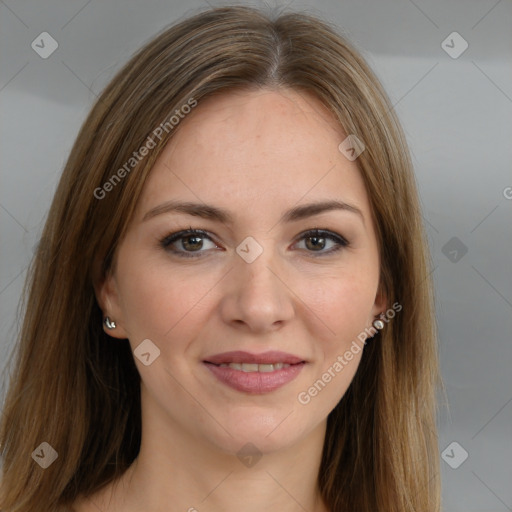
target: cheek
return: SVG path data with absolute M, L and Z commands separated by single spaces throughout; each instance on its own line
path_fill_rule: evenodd
M 367 327 L 368 317 L 374 302 L 376 285 L 371 279 L 363 279 L 354 274 L 342 279 L 339 274 L 316 284 L 312 291 L 308 305 L 315 313 L 318 319 L 316 325 L 325 325 L 329 329 L 322 329 L 323 336 L 315 336 L 315 358 L 318 362 L 309 383 L 309 387 L 302 389 L 297 398 L 300 404 L 311 402 L 309 413 L 314 416 L 322 417 L 332 411 L 349 387 L 355 375 L 362 357 L 364 347 L 358 336 Z
M 148 338 L 163 342 L 179 330 L 181 339 L 187 339 L 184 330 L 188 327 L 193 327 L 194 323 L 189 321 L 194 314 L 194 309 L 211 286 L 207 283 L 196 278 L 175 272 L 169 272 L 169 268 L 153 262 L 148 258 L 134 258 L 119 265 L 119 275 L 125 276 L 118 286 L 122 299 L 121 306 L 127 331 L 133 336 L 134 340 Z
M 317 314 L 319 320 L 328 328 L 324 337 L 330 344 L 335 345 L 348 341 L 366 327 L 374 303 L 377 286 L 377 281 L 373 282 L 372 276 L 362 277 L 356 272 L 349 272 L 345 275 L 337 275 L 314 284 L 308 293 L 307 305 Z

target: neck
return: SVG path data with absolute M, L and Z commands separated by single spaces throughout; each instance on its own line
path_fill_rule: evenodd
M 134 510 L 144 510 L 152 512 L 220 510 L 224 512 L 259 512 L 270 509 L 285 512 L 329 512 L 320 495 L 317 482 L 327 421 L 322 422 L 298 443 L 282 449 L 262 453 L 255 447 L 247 446 L 241 455 L 221 449 L 205 439 L 198 438 L 189 432 L 184 431 L 165 414 L 155 414 L 155 409 L 151 408 L 151 414 L 143 412 L 143 429 L 141 447 L 138 457 L 101 503 L 96 503 L 102 510 L 130 512 Z

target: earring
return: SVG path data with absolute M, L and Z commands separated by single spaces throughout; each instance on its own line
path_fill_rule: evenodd
M 104 320 L 105 326 L 106 324 L 107 329 L 111 330 L 116 328 L 116 324 L 114 320 L 113 322 L 107 315 Z
M 378 319 L 374 320 L 374 321 L 372 325 L 377 329 L 380 330 L 384 328 L 384 322 L 382 320 Z

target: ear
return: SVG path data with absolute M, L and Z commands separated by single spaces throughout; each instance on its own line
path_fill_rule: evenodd
M 114 274 L 108 272 L 104 277 L 95 281 L 94 288 L 97 301 L 103 313 L 103 319 L 107 316 L 116 323 L 116 328 L 108 329 L 103 321 L 103 329 L 109 336 L 120 339 L 124 339 L 128 338 L 128 334 L 124 327 L 125 323 L 124 321 L 119 292 Z
M 376 319 L 387 310 L 388 306 L 388 301 L 387 296 L 381 284 L 380 283 L 376 295 L 374 304 L 371 312 L 372 316 L 370 320 L 370 326 L 372 323 Z

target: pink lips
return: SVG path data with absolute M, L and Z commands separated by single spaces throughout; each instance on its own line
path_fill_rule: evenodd
M 236 390 L 252 394 L 261 394 L 273 391 L 283 386 L 295 378 L 306 364 L 304 360 L 297 356 L 277 351 L 270 351 L 259 354 L 253 354 L 242 351 L 232 351 L 208 357 L 203 361 L 205 365 L 213 374 L 218 379 L 225 384 Z M 261 364 L 284 363 L 291 366 L 269 372 L 246 372 L 229 367 L 217 365 L 224 364 L 232 363 Z

